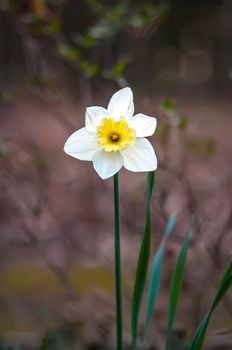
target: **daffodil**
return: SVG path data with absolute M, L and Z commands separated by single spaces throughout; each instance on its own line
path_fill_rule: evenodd
M 102 179 L 109 178 L 118 172 L 123 166 L 128 170 L 136 172 L 144 172 L 156 170 L 157 166 L 157 159 L 153 148 L 151 144 L 145 137 L 151 136 L 155 130 L 157 122 L 156 118 L 147 116 L 141 113 L 134 115 L 134 111 L 133 94 L 130 88 L 126 87 L 118 91 L 112 96 L 108 105 L 107 109 L 95 106 L 86 108 L 85 121 L 85 126 L 72 134 L 67 140 L 64 146 L 64 151 L 71 156 L 78 159 L 88 161 L 92 161 L 95 170 Z

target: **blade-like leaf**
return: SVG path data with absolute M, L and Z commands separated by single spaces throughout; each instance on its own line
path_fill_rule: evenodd
M 171 215 L 166 226 L 163 238 L 163 241 L 167 239 L 168 237 L 172 232 L 174 228 L 176 221 L 176 216 L 175 214 L 171 214 Z
M 132 345 L 132 349 L 136 349 L 137 340 L 137 336 L 138 322 L 140 310 L 146 279 L 149 261 L 150 254 L 151 238 L 151 220 L 150 207 L 152 196 L 154 184 L 154 172 L 149 172 L 147 179 L 147 199 L 146 218 L 143 238 L 140 249 L 136 272 L 134 288 L 133 293 L 132 305 L 131 328 Z
M 175 214 L 172 214 L 170 217 L 166 227 L 164 235 L 156 254 L 154 258 L 151 272 L 151 276 L 149 285 L 148 289 L 148 293 L 146 309 L 144 327 L 144 338 L 143 347 L 145 347 L 150 323 L 153 313 L 159 289 L 160 283 L 161 271 L 165 244 L 168 237 L 172 232 L 175 224 L 176 218 Z
M 189 350 L 201 350 L 204 340 L 207 329 L 208 324 L 210 320 L 212 314 L 215 309 L 227 291 L 232 285 L 232 260 L 231 260 L 226 270 L 225 271 L 218 290 L 216 294 L 215 298 L 211 306 L 203 319 L 200 324 L 192 340 Z
M 191 226 L 190 228 L 186 234 L 175 265 L 170 285 L 169 300 L 168 312 L 167 319 L 167 330 L 165 346 L 165 350 L 168 350 L 169 341 L 172 331 L 173 324 L 180 295 L 183 280 L 184 274 L 185 264 L 188 246 L 189 239 L 189 235 L 191 230 Z

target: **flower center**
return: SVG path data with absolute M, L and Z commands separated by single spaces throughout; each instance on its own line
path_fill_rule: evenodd
M 120 135 L 114 132 L 110 134 L 110 138 L 112 142 L 118 142 L 120 139 Z
M 116 121 L 111 118 L 104 118 L 101 123 L 98 127 L 97 130 L 98 141 L 100 145 L 105 151 L 110 152 L 115 151 L 119 151 L 126 148 L 129 144 L 134 142 L 135 138 L 135 130 L 129 127 L 127 122 L 122 118 L 120 120 Z

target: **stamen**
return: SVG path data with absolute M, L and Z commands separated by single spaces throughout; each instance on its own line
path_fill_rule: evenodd
M 111 133 L 110 135 L 110 139 L 111 141 L 116 143 L 117 142 L 120 140 L 120 136 L 116 133 Z

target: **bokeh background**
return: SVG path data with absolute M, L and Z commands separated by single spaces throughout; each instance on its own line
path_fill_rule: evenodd
M 195 218 L 182 294 L 171 349 L 183 350 L 211 302 L 223 271 L 232 254 L 232 137 L 232 0 L 171 0 L 167 1 L 89 0 L 0 0 L 0 259 L 0 349 L 113 349 L 115 342 L 115 329 L 112 178 L 103 182 L 94 171 L 91 163 L 78 161 L 63 153 L 63 145 L 69 135 L 84 124 L 85 107 L 94 105 L 106 106 L 112 93 L 125 86 L 130 86 L 134 92 L 135 110 L 158 118 L 158 129 L 151 139 L 159 160 L 152 208 L 153 234 L 152 255 L 156 251 L 169 215 L 177 212 L 177 225 L 166 249 L 161 289 L 149 341 L 152 349 L 160 350 L 166 325 L 166 312 L 170 275 L 185 232 L 193 214 Z M 125 331 L 125 343 L 130 343 L 130 306 L 132 295 L 133 279 L 145 218 L 145 192 L 146 174 L 132 173 L 121 170 L 120 175 L 122 223 L 122 255 Z M 232 350 L 232 296 L 230 291 L 213 317 L 204 350 Z

